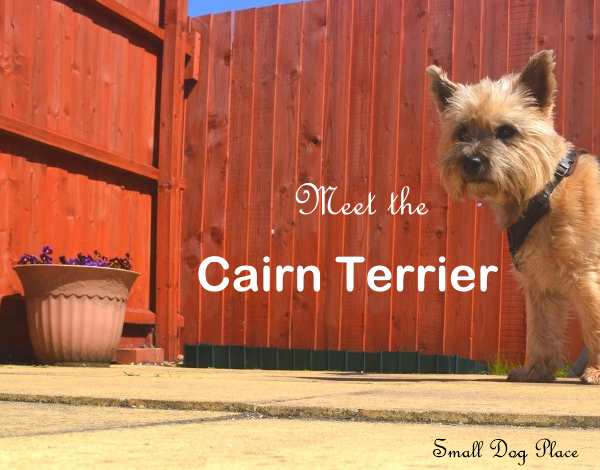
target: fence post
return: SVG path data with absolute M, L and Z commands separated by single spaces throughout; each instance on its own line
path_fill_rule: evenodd
M 159 149 L 158 158 L 159 176 L 156 221 L 156 333 L 158 346 L 164 348 L 166 360 L 174 360 L 178 354 L 179 280 L 180 274 L 182 189 L 181 180 L 184 112 L 184 77 L 186 42 L 187 12 L 187 0 L 164 0 L 163 11 L 165 34 L 162 53 L 159 128 Z

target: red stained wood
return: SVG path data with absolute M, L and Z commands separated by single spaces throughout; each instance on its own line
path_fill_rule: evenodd
M 198 82 L 189 95 L 186 108 L 185 137 L 183 164 L 183 172 L 186 179 L 187 187 L 183 195 L 183 219 L 185 223 L 182 228 L 181 295 L 182 312 L 186 320 L 186 327 L 183 333 L 183 341 L 190 344 L 199 341 L 201 328 L 200 292 L 197 274 L 198 266 L 201 260 L 202 216 L 206 143 L 206 132 L 208 76 L 208 65 L 210 34 L 210 17 L 196 18 L 192 23 L 192 27 L 202 35 L 201 60 L 203 64 Z
M 126 323 L 139 324 L 154 325 L 156 320 L 155 313 L 145 309 L 135 308 L 128 308 L 126 312 L 125 319 Z
M 565 4 L 567 3 L 562 0 L 548 0 L 539 2 L 537 26 L 537 49 L 553 49 L 556 61 L 555 74 L 559 83 L 563 82 L 565 55 L 564 47 L 565 43 Z M 558 131 L 562 132 L 564 128 L 563 100 L 571 93 L 563 87 L 559 87 L 555 99 L 555 125 Z
M 2 80 L 3 98 L 0 104 L 0 115 L 19 121 L 122 157 L 151 165 L 153 156 L 147 145 L 153 141 L 156 99 L 149 94 L 156 90 L 157 68 L 156 56 L 158 50 L 138 36 L 129 37 L 131 31 L 117 19 L 99 15 L 97 8 L 88 8 L 87 3 L 38 0 L 31 2 L 8 0 L 0 6 L 4 55 Z M 123 143 L 135 140 L 133 149 L 123 147 Z M 144 155 L 138 154 L 139 147 L 146 150 Z M 150 68 L 141 69 L 144 60 Z M 139 102 L 150 103 L 142 107 Z M 127 66 L 136 63 L 132 69 Z
M 412 1 L 324 0 L 304 4 L 300 22 L 298 5 L 250 11 L 234 14 L 233 54 L 225 222 L 225 256 L 233 267 L 246 262 L 262 267 L 262 256 L 270 253 L 272 264 L 317 265 L 321 271 L 321 292 L 296 292 L 292 277 L 287 279 L 283 293 L 237 294 L 230 289 L 224 294 L 222 323 L 224 343 L 360 350 L 419 350 L 423 352 L 455 354 L 486 360 L 523 361 L 525 346 L 525 317 L 523 297 L 513 277 L 504 234 L 496 228 L 491 212 L 472 203 L 450 203 L 439 182 L 436 161 L 438 132 L 437 112 L 429 97 L 424 69 L 430 62 L 440 65 L 460 81 L 475 81 L 486 74 L 495 77 L 521 68 L 538 47 L 556 48 L 559 85 L 584 61 L 585 84 L 578 84 L 576 98 L 565 91 L 559 94 L 557 126 L 593 146 L 597 140 L 591 121 L 576 132 L 565 109 L 582 105 L 586 95 L 597 94 L 594 69 L 587 57 L 599 57 L 597 39 L 590 33 L 593 21 L 598 22 L 597 0 L 572 4 L 567 28 L 573 35 L 572 45 L 564 32 L 563 2 L 524 0 L 493 0 L 489 2 L 450 0 Z M 405 292 L 367 293 L 365 267 L 357 268 L 355 291 L 344 292 L 343 273 L 334 257 L 341 255 L 364 255 L 370 264 L 437 265 L 444 254 L 448 270 L 459 264 L 498 265 L 501 273 L 491 275 L 487 292 L 440 293 L 435 285 L 428 285 L 423 293 L 417 293 L 416 278 L 407 277 Z M 411 188 L 410 203 L 425 202 L 430 210 L 426 217 L 388 217 L 384 209 L 372 217 L 299 215 L 297 203 L 290 214 L 290 169 L 296 166 L 292 190 L 306 182 L 340 187 L 334 202 L 363 200 L 370 189 L 377 194 L 379 207 L 389 192 L 407 185 Z M 197 222 L 197 187 L 202 185 L 202 165 L 195 161 L 187 179 L 189 209 L 185 211 L 193 228 Z M 183 295 L 188 317 L 204 323 L 212 314 L 196 308 L 196 294 Z M 188 121 L 188 144 L 195 148 L 203 135 L 195 117 Z M 183 282 L 194 286 L 196 258 L 184 257 L 189 266 Z M 584 103 L 592 117 L 599 109 L 592 98 Z M 200 97 L 187 114 L 205 112 Z M 201 70 L 214 66 L 203 57 Z M 572 356 L 579 345 L 576 339 L 569 348 Z M 289 75 L 298 66 L 297 84 Z M 567 62 L 567 51 L 578 49 Z M 206 153 L 196 156 L 207 164 Z
M 598 83 L 600 79 L 600 34 L 598 33 L 600 30 L 600 0 L 594 0 L 594 27 L 595 33 L 593 37 L 593 57 L 594 83 Z M 600 152 L 600 87 L 594 87 L 594 96 L 593 101 L 594 105 L 593 120 L 593 144 L 591 150 L 597 154 Z
M 299 118 L 300 124 L 297 145 L 296 187 L 305 183 L 320 184 L 321 176 L 320 172 L 322 159 L 324 96 L 325 46 L 327 27 L 327 4 L 325 0 L 304 3 L 302 42 L 302 72 L 300 78 Z M 294 292 L 289 326 L 290 330 L 290 346 L 294 348 L 313 348 L 317 311 L 318 294 L 307 288 L 303 294 Z M 293 255 L 295 264 L 299 266 L 319 265 L 319 230 L 320 218 L 317 214 L 299 215 L 295 206 L 296 215 L 294 220 L 295 234 Z
M 461 82 L 474 82 L 479 80 L 481 36 L 481 3 L 458 0 L 455 4 L 454 19 L 454 50 L 461 53 L 454 53 L 452 78 Z M 474 201 L 460 202 L 450 200 L 448 211 L 447 266 L 451 268 L 458 265 L 467 265 L 472 266 L 475 260 L 474 245 L 476 237 L 476 218 L 475 205 Z M 446 294 L 446 301 L 445 324 L 453 326 L 444 331 L 444 337 L 445 351 L 449 354 L 457 354 L 463 356 L 469 356 L 472 342 L 471 331 L 473 308 L 473 292 L 462 293 L 451 289 Z
M 156 217 L 158 222 L 156 237 L 156 303 L 158 344 L 165 349 L 165 356 L 169 361 L 176 358 L 180 345 L 177 317 L 180 305 L 181 221 L 182 196 L 181 191 L 184 116 L 183 85 L 184 77 L 187 17 L 187 3 L 183 0 L 166 0 L 164 4 L 165 30 L 165 41 L 162 53 L 161 98 L 159 119 L 160 123 L 158 156 L 159 176 Z
M 594 104 L 592 99 L 594 86 L 593 59 L 593 35 L 594 31 L 593 2 L 567 2 L 565 8 L 566 16 L 564 78 L 565 83 L 569 83 L 568 96 L 565 96 L 564 106 L 565 122 L 564 130 L 576 144 L 585 148 L 591 148 L 593 141 L 592 132 L 593 119 L 582 119 L 582 116 L 593 116 L 593 108 Z
M 8 117 L 0 115 L 0 129 L 16 136 L 22 137 L 35 142 L 41 142 L 53 148 L 61 150 L 79 158 L 87 159 L 113 167 L 138 176 L 142 176 L 149 179 L 154 180 L 158 179 L 158 170 L 150 165 L 132 162 L 121 156 L 104 150 L 95 146 L 87 144 L 86 142 L 70 138 L 56 132 L 50 132 L 42 128 L 35 127 L 24 122 Z
M 437 266 L 441 255 L 446 257 L 448 197 L 439 183 L 439 174 L 437 168 L 437 143 L 439 136 L 438 112 L 428 93 L 426 80 L 421 77 L 426 92 L 421 115 L 422 121 L 418 123 L 421 129 L 421 178 L 419 199 L 427 204 L 430 212 L 420 220 L 419 235 L 419 264 Z M 445 296 L 435 285 L 426 286 L 424 294 L 417 296 L 417 310 L 395 310 L 395 325 L 399 325 L 396 347 L 405 350 L 413 350 L 421 345 L 432 350 L 444 350 L 443 342 L 444 332 L 453 327 L 445 322 Z M 427 25 L 427 63 L 434 63 L 448 71 L 452 71 L 452 63 L 454 2 L 450 0 L 438 0 L 429 3 L 429 13 L 430 20 Z M 403 123 L 411 120 L 411 116 L 406 112 L 400 122 L 400 136 L 404 131 Z M 408 48 L 411 42 L 405 35 L 404 46 L 405 54 L 410 53 Z M 410 87 L 404 85 L 405 95 L 410 96 Z M 416 289 L 414 281 L 410 281 L 410 289 Z M 406 74 L 414 74 L 408 67 Z M 405 251 L 410 258 L 410 252 L 405 247 Z M 413 149 L 417 147 L 413 141 Z
M 294 232 L 296 213 L 295 202 L 298 130 L 299 126 L 299 86 L 301 70 L 301 41 L 303 17 L 301 3 L 299 3 L 280 10 L 278 30 L 280 41 L 277 46 L 275 96 L 273 151 L 272 196 L 271 226 L 272 230 L 270 251 L 273 265 L 294 265 L 295 261 L 293 256 L 295 239 Z M 277 292 L 276 287 L 270 292 L 269 345 L 275 347 L 288 347 L 290 342 L 290 314 L 295 277 L 287 274 L 283 286 L 283 292 Z
M 159 24 L 161 9 L 161 0 L 114 0 L 109 3 L 117 3 L 121 4 L 128 9 L 129 12 L 133 12 L 137 17 L 141 17 L 154 25 L 158 25 Z
M 411 171 L 419 161 L 403 144 L 397 145 L 401 48 L 401 31 L 403 23 L 403 12 L 393 0 L 377 2 L 375 26 L 372 113 L 371 119 L 372 133 L 370 155 L 369 188 L 376 196 L 377 212 L 368 219 L 367 252 L 367 266 L 386 264 L 395 259 L 395 249 L 416 242 L 416 231 L 409 233 L 404 229 L 402 239 L 398 244 L 394 244 L 395 224 L 411 223 L 399 217 L 391 215 L 387 210 L 390 194 L 411 179 L 410 184 L 418 195 L 418 172 Z M 392 291 L 380 293 L 367 289 L 365 321 L 365 335 L 364 346 L 366 351 L 380 351 L 388 349 L 391 337 L 392 305 Z M 404 21 L 414 22 L 418 15 L 413 9 L 411 17 L 409 10 L 404 10 Z M 411 110 L 414 117 L 422 100 L 422 92 L 413 93 L 419 103 Z M 415 71 L 424 69 L 416 66 Z
M 9 248 L 12 210 L 11 209 L 11 182 L 9 178 L 10 170 L 10 157 L 2 151 L 0 151 L 0 207 L 4 208 L 0 212 L 0 290 L 4 295 L 11 290 L 10 277 L 12 276 L 11 269 L 12 260 Z
M 503 359 L 512 363 L 523 362 L 525 355 L 526 334 L 525 319 L 525 304 L 520 288 L 512 272 L 512 261 L 507 249 L 506 237 L 503 237 L 504 250 L 503 251 L 501 301 L 501 320 L 499 336 L 500 351 Z M 509 71 L 519 71 L 526 63 L 531 54 L 535 53 L 536 14 L 537 2 L 522 0 L 511 0 L 509 6 L 509 36 L 508 65 Z
M 358 202 L 367 200 L 369 189 L 370 156 L 373 115 L 373 83 L 375 32 L 375 3 L 369 0 L 356 0 L 354 9 L 350 99 L 349 111 L 348 152 L 346 171 L 346 200 Z M 348 292 L 343 287 L 342 294 L 341 349 L 358 351 L 363 350 L 365 335 L 366 268 L 364 264 L 355 267 L 356 282 L 354 292 Z M 366 253 L 368 234 L 368 219 L 364 217 L 347 217 L 345 223 L 343 254 L 352 256 L 358 253 Z
M 345 176 L 348 142 L 348 119 L 347 112 L 350 100 L 351 61 L 351 52 L 348 46 L 352 41 L 353 0 L 330 0 L 328 4 L 327 17 L 328 39 L 326 50 L 325 96 L 322 166 L 321 171 L 321 184 L 339 188 L 336 199 L 337 204 L 344 203 L 346 181 Z M 314 347 L 321 349 L 339 349 L 341 318 L 342 266 L 335 262 L 335 258 L 342 250 L 345 218 L 341 215 L 330 215 L 320 219 L 319 264 L 321 271 L 321 289 L 318 300 Z
M 3 308 L 0 312 L 0 327 L 5 331 L 25 331 L 23 311 L 16 316 L 10 299 L 23 291 L 11 267 L 22 253 L 38 254 L 43 244 L 52 244 L 55 260 L 61 253 L 72 257 L 79 251 L 91 252 L 96 249 L 109 256 L 122 256 L 125 251 L 133 251 L 134 268 L 142 272 L 142 277 L 134 289 L 129 305 L 148 309 L 149 303 L 148 271 L 151 246 L 142 242 L 151 238 L 150 226 L 142 223 L 143 218 L 125 216 L 129 198 L 138 194 L 129 187 L 123 188 L 112 179 L 107 183 L 98 181 L 76 172 L 71 168 L 72 172 L 39 160 L 44 159 L 51 162 L 54 157 L 37 148 L 34 152 L 26 145 L 19 149 L 19 142 L 4 136 L 1 144 L 0 159 L 0 183 L 5 204 L 0 212 L 0 245 L 3 251 L 0 273 L 0 295 L 3 299 Z M 0 356 L 5 357 L 19 357 L 27 343 L 18 343 L 0 349 Z M 135 238 L 129 239 L 129 230 L 135 231 Z M 139 205 L 149 211 L 150 205 Z
M 540 1 L 538 11 L 536 49 L 553 49 L 556 60 L 555 75 L 559 84 L 564 83 L 565 66 L 566 62 L 565 54 L 566 36 L 566 18 L 565 14 L 566 2 L 560 0 Z M 578 357 L 581 346 L 581 338 L 575 312 L 572 312 L 572 318 L 568 323 L 567 343 L 565 349 L 566 356 L 571 359 Z M 559 86 L 555 99 L 555 126 L 560 133 L 565 131 L 565 119 L 567 115 L 565 111 L 565 100 L 568 100 L 572 92 L 568 87 Z
M 487 292 L 476 289 L 473 295 L 473 318 L 471 328 L 471 355 L 489 361 L 494 361 L 498 358 L 499 350 L 499 332 L 501 316 L 501 300 L 502 278 L 500 272 L 490 275 Z M 508 0 L 496 0 L 489 2 L 483 3 L 483 30 L 489 33 L 482 35 L 481 53 L 482 61 L 480 75 L 497 78 L 507 73 L 508 63 Z M 503 233 L 498 230 L 493 212 L 486 206 L 476 208 L 475 266 L 498 266 L 499 270 L 503 270 L 502 243 Z
M 83 0 L 90 5 L 99 9 L 102 13 L 121 21 L 131 28 L 138 32 L 155 41 L 160 42 L 165 39 L 165 31 L 157 25 L 158 21 L 158 4 L 156 1 L 146 2 L 145 12 L 139 1 L 135 2 L 123 0 Z M 123 4 L 136 4 L 129 7 Z
M 225 257 L 232 266 L 246 265 L 248 233 L 248 206 L 250 182 L 249 178 L 252 155 L 252 126 L 248 124 L 248 116 L 252 116 L 254 91 L 254 51 L 256 10 L 247 10 L 235 14 L 235 26 L 233 32 L 231 75 L 231 96 L 229 142 L 229 151 L 230 157 L 227 172 L 228 193 L 225 220 L 225 231 L 228 235 L 225 245 Z M 227 344 L 242 345 L 244 341 L 246 303 L 247 295 L 228 288 L 224 293 L 223 306 L 223 342 Z
M 206 163 L 204 175 L 204 206 L 202 210 L 202 236 L 201 257 L 224 256 L 225 232 L 225 209 L 227 202 L 227 160 L 229 156 L 228 136 L 229 132 L 229 94 L 231 67 L 231 19 L 228 14 L 212 16 L 210 24 L 208 94 L 206 123 L 207 127 L 206 148 Z M 212 293 L 204 291 L 201 295 L 201 309 L 204 313 L 203 318 L 204 322 L 201 334 L 204 341 L 211 343 L 221 343 L 223 319 L 222 315 L 223 303 L 223 293 Z M 223 274 L 221 268 L 214 267 L 208 270 L 208 283 L 218 284 Z
M 564 62 L 564 83 L 569 83 L 569 87 L 563 101 L 564 125 L 564 132 L 571 138 L 575 145 L 587 149 L 591 149 L 594 143 L 594 119 L 594 104 L 593 100 L 595 84 L 594 79 L 597 74 L 594 69 L 594 2 L 566 2 L 565 7 L 565 39 Z M 567 357 L 576 358 L 583 345 L 576 312 L 573 310 L 567 329 L 567 336 L 570 340 L 566 345 Z
M 270 247 L 272 232 L 271 217 L 273 157 L 273 134 L 275 99 L 275 69 L 278 35 L 279 7 L 269 7 L 256 10 L 256 34 L 254 47 L 255 61 L 255 84 L 252 119 L 253 131 L 248 208 L 247 259 L 249 264 L 256 266 L 262 271 L 264 257 L 270 256 Z M 245 342 L 250 345 L 269 345 L 269 293 L 260 291 L 247 296 Z
M 141 324 L 145 336 L 156 319 L 159 342 L 173 359 L 181 341 L 359 350 L 419 350 L 517 362 L 523 359 L 525 344 L 524 304 L 513 276 L 505 241 L 487 210 L 448 201 L 436 178 L 435 155 L 438 128 L 424 73 L 426 64 L 437 62 L 462 82 L 519 69 L 537 48 L 555 48 L 559 83 L 557 127 L 577 144 L 597 150 L 599 114 L 597 81 L 600 46 L 595 31 L 600 23 L 598 0 L 571 2 L 522 0 L 462 1 L 321 0 L 193 20 L 193 28 L 202 34 L 198 80 L 183 108 L 184 55 L 189 49 L 183 0 L 167 1 L 161 16 L 159 0 L 108 0 L 92 3 L 37 0 L 30 3 L 7 0 L 0 5 L 3 68 L 0 107 L 0 198 L 11 210 L 0 211 L 0 296 L 13 295 L 21 288 L 10 266 L 22 251 L 35 251 L 47 241 L 59 252 L 99 249 L 111 257 L 130 250 L 141 277 L 131 295 L 129 320 Z M 502 272 L 490 281 L 488 293 L 438 293 L 435 286 L 418 295 L 414 278 L 407 280 L 404 293 L 367 293 L 364 267 L 357 270 L 355 293 L 344 292 L 342 270 L 334 258 L 340 254 L 366 256 L 369 264 L 434 264 L 445 253 L 448 268 L 458 264 L 497 264 Z M 234 266 L 247 263 L 261 267 L 267 254 L 272 264 L 319 265 L 322 275 L 322 291 L 295 292 L 294 277 L 287 277 L 284 291 L 243 295 L 228 289 L 223 295 L 201 293 L 195 273 L 202 257 L 221 254 Z M 377 216 L 300 216 L 293 195 L 302 182 L 339 186 L 336 202 L 364 200 L 369 189 L 377 194 Z M 431 210 L 425 218 L 389 217 L 383 204 L 389 192 L 410 185 L 412 203 L 425 201 Z M 568 353 L 573 357 L 580 348 L 579 332 L 571 325 Z M 183 340 L 178 337 L 180 304 L 186 323 Z M 157 110 L 158 75 L 162 102 Z
M 3 210 L 0 226 L 0 244 L 6 243 L 0 271 L 0 296 L 12 296 L 22 289 L 11 268 L 23 251 L 37 254 L 42 244 L 52 244 L 56 256 L 97 249 L 109 257 L 132 253 L 134 267 L 142 273 L 132 292 L 129 307 L 146 312 L 144 319 L 129 315 L 127 322 L 151 325 L 155 300 L 161 313 L 161 333 L 165 323 L 170 333 L 165 340 L 171 359 L 177 352 L 177 330 L 183 323 L 178 319 L 179 301 L 179 263 L 167 260 L 180 257 L 178 246 L 181 225 L 179 181 L 183 115 L 182 72 L 186 46 L 186 1 L 133 0 L 82 2 L 39 0 L 28 2 L 9 0 L 0 4 L 0 27 L 2 63 L 0 113 L 0 157 L 3 163 L 0 177 L 12 210 Z M 0 309 L 0 329 L 22 331 L 21 326 L 4 323 L 25 318 L 16 302 L 10 310 Z M 162 105 L 161 150 L 157 149 L 157 79 L 160 74 L 164 88 L 161 92 Z M 156 227 L 151 221 L 157 204 L 161 220 L 171 217 L 167 230 L 161 230 L 158 242 L 154 240 Z M 152 327 L 141 327 L 134 330 L 143 336 L 138 339 L 145 341 Z M 167 70 L 158 70 L 158 56 L 165 36 L 162 63 Z M 171 30 L 169 39 L 159 23 L 161 16 Z M 158 170 L 155 155 L 169 154 Z M 153 201 L 159 180 L 159 202 Z M 162 288 L 157 297 L 151 290 L 157 285 Z M 2 347 L 2 354 L 15 355 Z
M 404 12 L 402 21 L 402 50 L 394 55 L 400 56 L 399 71 L 400 96 L 397 102 L 398 121 L 392 123 L 397 135 L 397 142 L 394 191 L 398 194 L 405 185 L 410 189 L 409 203 L 414 207 L 418 204 L 421 191 L 421 156 L 423 145 L 422 135 L 425 100 L 429 101 L 424 80 L 423 71 L 429 63 L 425 53 L 426 49 L 428 12 L 427 5 L 422 2 L 407 0 L 404 4 Z M 390 345 L 391 349 L 414 350 L 418 343 L 418 347 L 425 351 L 439 349 L 441 342 L 441 327 L 440 316 L 433 310 L 424 312 L 419 316 L 418 298 L 416 276 L 407 275 L 405 279 L 404 292 L 392 292 L 393 312 L 391 328 Z M 394 218 L 393 265 L 419 265 L 420 230 L 422 222 L 420 217 L 397 214 Z

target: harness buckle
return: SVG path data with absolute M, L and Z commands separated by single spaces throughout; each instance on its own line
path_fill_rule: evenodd
M 569 160 L 561 160 L 555 170 L 555 175 L 561 178 L 569 176 L 572 167 L 573 161 Z

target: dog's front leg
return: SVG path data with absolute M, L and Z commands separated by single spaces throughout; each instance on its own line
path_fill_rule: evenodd
M 562 364 L 561 352 L 564 328 L 567 310 L 565 301 L 558 296 L 545 292 L 537 292 L 530 289 L 526 293 L 527 328 L 526 362 L 524 367 L 511 370 L 508 376 L 508 381 L 533 382 L 549 382 L 555 380 L 555 372 Z
M 581 281 L 574 294 L 573 302 L 576 307 L 580 322 L 583 339 L 588 351 L 588 364 L 580 378 L 583 383 L 587 384 L 600 385 L 600 287 L 595 279 L 589 279 L 585 281 Z

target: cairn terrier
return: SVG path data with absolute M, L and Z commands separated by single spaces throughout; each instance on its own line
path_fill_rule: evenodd
M 527 346 L 525 366 L 511 371 L 507 380 L 539 382 L 552 381 L 562 364 L 561 349 L 569 305 L 577 310 L 589 359 L 580 381 L 587 384 L 600 384 L 600 166 L 595 156 L 579 151 L 553 128 L 553 113 L 556 84 L 554 52 L 545 50 L 534 54 L 520 73 L 506 75 L 496 81 L 486 78 L 475 84 L 454 84 L 439 67 L 432 65 L 426 69 L 431 79 L 431 91 L 441 116 L 440 169 L 443 185 L 451 197 L 458 199 L 471 198 L 485 202 L 493 209 L 500 227 L 507 230 L 515 270 L 526 296 L 527 322 Z

